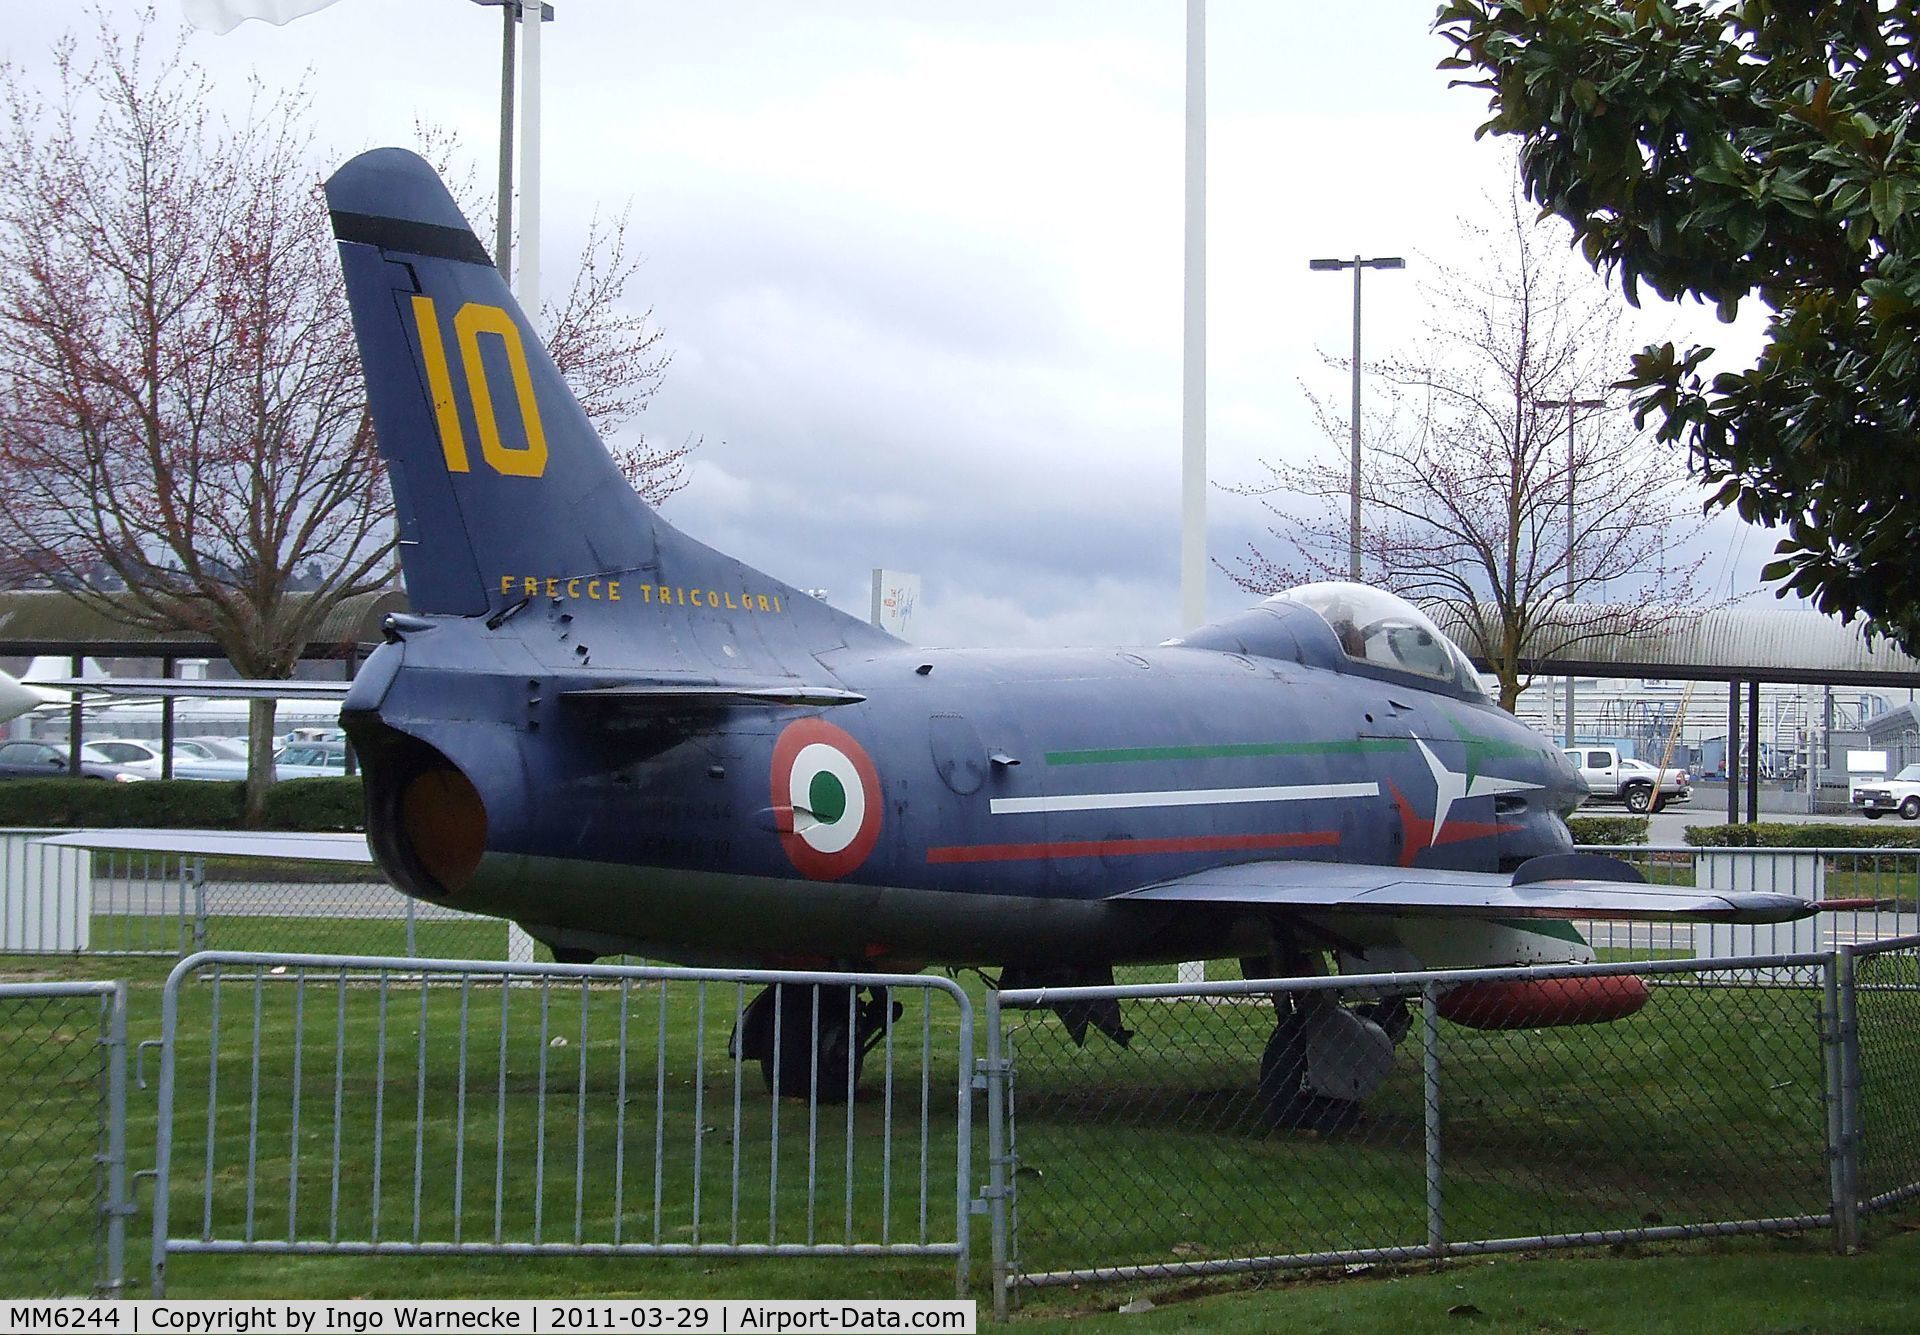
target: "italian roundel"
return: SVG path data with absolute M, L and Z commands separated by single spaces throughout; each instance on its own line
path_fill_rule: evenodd
M 794 866 L 812 880 L 837 880 L 857 870 L 876 846 L 882 822 L 882 798 L 877 772 L 865 750 L 843 729 L 819 719 L 803 719 L 790 724 L 776 740 L 771 767 L 772 802 L 776 811 L 791 811 L 791 822 L 781 821 L 780 840 Z

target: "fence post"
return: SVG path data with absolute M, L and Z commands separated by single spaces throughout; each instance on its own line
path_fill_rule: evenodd
M 107 1007 L 106 1028 L 108 1103 L 105 1155 L 106 1183 L 105 1224 L 107 1271 L 104 1288 L 109 1297 L 122 1297 L 125 1286 L 125 1223 L 133 1208 L 127 1196 L 127 982 L 116 979 Z
M 1833 1234 L 1833 1248 L 1844 1255 L 1857 1247 L 1857 1220 L 1849 1158 L 1850 1132 L 1847 1103 L 1847 1035 L 1843 1009 L 1852 981 L 1851 954 L 1843 947 L 1828 955 L 1822 965 L 1824 990 L 1821 1031 L 1825 1057 L 1828 1159 L 1830 1186 L 1829 1212 Z
M 171 1163 L 173 1139 L 179 995 L 187 964 L 184 960 L 171 971 L 163 988 L 160 1036 L 160 1058 L 156 1097 L 155 1164 L 152 1176 L 152 1221 L 148 1298 L 164 1298 L 170 1221 Z
M 1841 1191 L 1837 1203 L 1836 1241 L 1849 1255 L 1859 1249 L 1859 1150 L 1862 1139 L 1858 1009 L 1854 947 L 1849 946 L 1836 951 L 1838 1000 L 1839 1108 L 1840 1131 L 1837 1178 Z
M 192 887 L 194 911 L 193 930 L 193 953 L 205 951 L 207 943 L 207 919 L 205 857 L 194 857 L 189 861 L 183 858 L 182 865 L 183 875 Z
M 1421 988 L 1423 1086 L 1427 1244 L 1431 1256 L 1437 1261 L 1445 1257 L 1441 1140 L 1439 1018 L 1434 984 L 1427 984 Z
M 991 1248 L 993 1319 L 997 1322 L 1007 1322 L 1009 1313 L 1008 1291 L 1010 1240 L 1007 1196 L 1010 1178 L 1007 1169 L 1005 1116 L 1009 1106 L 1005 1084 L 1006 1067 L 1003 1058 L 1003 1023 L 998 991 L 990 988 L 986 994 L 986 1057 L 984 1062 L 987 1091 L 989 1181 L 986 1193 L 991 1219 Z

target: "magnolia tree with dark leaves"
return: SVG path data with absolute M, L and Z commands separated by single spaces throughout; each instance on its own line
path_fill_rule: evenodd
M 102 21 L 90 55 L 71 36 L 57 44 L 45 87 L 9 69 L 0 120 L 0 440 L 0 562 L 146 629 L 205 634 L 244 677 L 284 679 L 339 601 L 392 581 L 393 508 L 372 432 L 340 271 L 319 181 L 336 155 L 316 152 L 304 95 L 256 89 L 246 113 L 228 121 L 214 112 L 209 79 L 177 42 L 157 51 L 153 13 L 127 34 Z M 657 328 L 619 300 L 637 268 L 622 219 L 595 232 L 565 301 L 543 312 L 557 361 L 603 435 L 617 431 L 645 406 L 666 367 Z M 624 447 L 625 468 L 654 502 L 678 487 L 686 451 L 641 445 Z M 251 711 L 250 809 L 257 812 L 271 777 L 272 701 L 257 701 Z
M 1365 364 L 1373 405 L 1363 418 L 1361 555 L 1365 579 L 1440 612 L 1478 643 L 1499 683 L 1499 702 L 1510 711 L 1532 679 L 1524 665 L 1554 658 L 1595 639 L 1652 634 L 1670 626 L 1697 602 L 1700 557 L 1680 554 L 1700 526 L 1698 495 L 1673 451 L 1654 445 L 1628 422 L 1623 396 L 1607 390 L 1627 363 L 1619 308 L 1566 253 L 1563 230 L 1540 224 L 1515 196 L 1495 227 L 1466 229 L 1480 252 L 1475 261 L 1422 285 L 1430 313 L 1411 353 Z M 1228 573 L 1249 590 L 1267 593 L 1306 581 L 1349 577 L 1349 407 L 1315 404 L 1330 449 L 1301 463 L 1266 461 L 1267 479 L 1239 491 L 1263 496 L 1279 518 L 1280 555 L 1251 548 Z M 1569 615 L 1573 603 L 1605 603 L 1604 615 Z M 1572 409 L 1570 445 L 1568 400 L 1602 400 Z
M 1718 505 L 1785 530 L 1765 577 L 1849 621 L 1857 616 L 1920 653 L 1920 505 L 1906 480 L 1920 470 L 1920 142 L 1913 131 L 1920 90 L 1920 12 L 1913 4 L 1842 0 L 1448 0 L 1436 19 L 1465 85 L 1485 91 L 1493 114 L 1481 131 L 1517 137 L 1528 195 L 1572 225 L 1588 260 L 1618 280 L 1630 299 L 1643 284 L 1669 300 L 1692 295 L 1731 316 L 1744 297 L 1757 296 L 1769 310 L 1765 347 L 1750 368 L 1708 375 L 1709 348 L 1647 347 L 1624 382 L 1662 439 L 1684 443 Z

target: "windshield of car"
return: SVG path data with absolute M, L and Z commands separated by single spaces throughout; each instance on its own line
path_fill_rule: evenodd
M 1908 765 L 1901 769 L 1894 777 L 1899 781 L 1920 782 L 1920 762 Z

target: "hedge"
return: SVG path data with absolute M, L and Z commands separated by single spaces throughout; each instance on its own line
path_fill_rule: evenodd
M 1920 848 L 1920 826 L 1883 820 L 1870 824 L 1857 823 L 1829 824 L 1768 823 L 1689 826 L 1686 831 L 1686 843 L 1696 847 L 1869 848 Z
M 1622 815 L 1577 815 L 1569 818 L 1567 823 L 1577 845 L 1610 846 L 1640 845 L 1647 841 L 1650 819 L 1646 816 Z
M 263 812 L 265 829 L 313 832 L 356 831 L 364 828 L 365 804 L 362 780 L 357 777 L 310 777 L 278 781 L 267 791 Z
M 128 783 L 67 778 L 0 780 L 0 827 L 33 828 L 175 828 L 244 829 L 244 785 L 238 782 L 159 780 Z M 357 830 L 363 824 L 363 798 L 360 778 L 299 778 L 276 783 L 268 792 L 262 828 L 295 831 Z

